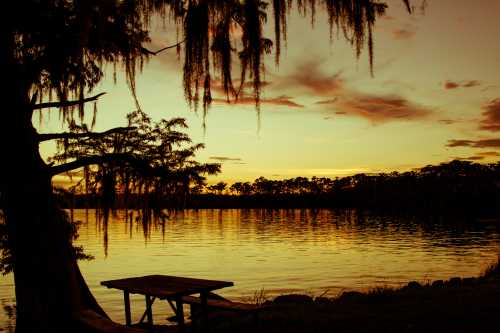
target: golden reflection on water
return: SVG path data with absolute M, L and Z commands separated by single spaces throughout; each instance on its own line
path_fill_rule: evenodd
M 499 226 L 456 223 L 442 223 L 409 219 L 400 220 L 393 218 L 359 214 L 355 211 L 307 210 L 188 210 L 171 215 L 164 223 L 159 222 L 146 225 L 134 217 L 126 219 L 124 210 L 111 217 L 106 228 L 96 220 L 94 211 L 76 210 L 73 218 L 82 222 L 77 243 L 84 246 L 87 253 L 95 256 L 95 260 L 80 263 L 83 274 L 97 299 L 114 320 L 123 322 L 123 298 L 121 292 L 100 286 L 100 281 L 119 278 L 152 274 L 174 275 L 234 281 L 235 287 L 221 289 L 219 293 L 232 299 L 249 300 L 262 289 L 267 297 L 294 292 L 333 296 L 345 290 L 361 290 L 378 286 L 398 286 L 412 280 L 425 281 L 449 278 L 453 276 L 476 276 L 488 264 L 496 260 L 500 247 Z M 140 296 L 132 296 L 133 314 L 136 320 L 141 316 L 145 300 Z M 3 278 L 0 293 L 1 299 L 13 298 L 9 278 Z M 166 304 L 155 304 L 156 318 L 165 318 L 170 312 Z

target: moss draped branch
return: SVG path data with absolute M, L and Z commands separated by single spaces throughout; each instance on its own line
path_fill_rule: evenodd
M 59 133 L 39 134 L 38 139 L 39 142 L 42 142 L 51 140 L 68 139 L 91 138 L 100 138 L 109 135 L 117 133 L 123 133 L 131 131 L 136 129 L 136 127 L 118 127 L 102 132 L 73 133 L 69 132 Z
M 106 94 L 107 93 L 103 92 L 91 97 L 75 100 L 69 101 L 51 102 L 36 104 L 32 105 L 32 110 L 35 110 L 55 107 L 56 108 L 66 108 L 85 104 L 86 103 L 96 101 L 102 96 Z
M 141 170 L 145 173 L 149 171 L 150 167 L 148 163 L 137 157 L 131 154 L 125 153 L 110 153 L 110 154 L 87 156 L 79 158 L 74 161 L 51 167 L 50 170 L 50 174 L 53 176 L 64 173 L 81 168 L 86 166 L 95 165 L 101 165 L 107 163 L 118 163 L 134 165 L 135 168 Z
M 159 54 L 160 53 L 173 48 L 177 48 L 185 42 L 185 40 L 184 40 L 175 44 L 164 47 L 156 51 L 152 51 L 144 47 L 141 47 L 141 51 L 142 51 L 146 54 L 155 56 Z

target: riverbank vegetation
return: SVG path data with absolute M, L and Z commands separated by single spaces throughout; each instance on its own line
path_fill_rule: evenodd
M 261 177 L 252 182 L 237 182 L 231 185 L 221 182 L 212 186 L 202 182 L 192 183 L 189 188 L 183 186 L 184 191 L 182 196 L 178 195 L 155 197 L 156 202 L 163 208 L 337 208 L 356 208 L 397 212 L 436 214 L 464 214 L 483 217 L 498 217 L 500 212 L 500 163 L 484 164 L 456 160 L 438 165 L 431 165 L 411 171 L 374 174 L 360 174 L 339 178 L 302 177 L 280 180 L 272 180 Z M 60 198 L 65 198 L 66 207 L 73 205 L 78 208 L 96 207 L 98 196 L 96 192 L 85 195 L 77 192 L 62 192 Z M 144 194 L 136 193 L 128 196 L 128 201 L 116 200 L 117 208 L 141 208 L 139 203 L 144 202 Z
M 260 323 L 260 332 L 389 332 L 493 332 L 498 325 L 498 315 L 500 311 L 500 261 L 490 267 L 479 277 L 461 278 L 457 277 L 444 281 L 437 281 L 426 283 L 411 282 L 399 289 L 383 288 L 376 288 L 364 293 L 358 292 L 345 292 L 336 298 L 314 297 L 303 295 L 284 295 L 265 303 L 270 306 L 262 312 Z M 250 319 L 226 319 L 219 324 L 219 332 L 255 332 L 255 328 Z

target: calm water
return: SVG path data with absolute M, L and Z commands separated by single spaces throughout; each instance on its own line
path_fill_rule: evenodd
M 123 300 L 121 292 L 99 286 L 99 282 L 103 280 L 150 274 L 164 274 L 234 281 L 236 286 L 220 290 L 220 294 L 235 299 L 250 300 L 262 292 L 268 297 L 294 292 L 318 295 L 334 296 L 345 290 L 363 290 L 377 286 L 399 286 L 412 280 L 425 281 L 461 276 L 477 276 L 487 265 L 495 261 L 500 252 L 500 225 L 493 223 L 461 223 L 361 215 L 354 211 L 306 210 L 190 210 L 178 213 L 163 224 L 152 225 L 146 230 L 140 222 L 127 222 L 122 211 L 110 220 L 107 235 L 92 213 L 77 209 L 73 218 L 82 222 L 77 243 L 84 246 L 87 253 L 95 256 L 95 260 L 81 263 L 81 268 L 96 298 L 114 320 L 123 322 Z M 0 299 L 3 304 L 11 304 L 13 300 L 12 276 L 0 278 Z M 142 297 L 132 297 L 133 314 L 136 319 L 142 314 L 143 302 Z M 165 304 L 155 304 L 156 318 L 164 319 L 169 311 Z M 0 313 L 0 322 L 6 326 L 7 319 L 4 313 Z

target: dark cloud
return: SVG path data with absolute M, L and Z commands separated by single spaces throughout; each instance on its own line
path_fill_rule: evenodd
M 448 90 L 455 89 L 460 87 L 460 84 L 455 82 L 454 82 L 449 81 L 445 82 L 444 88 Z
M 300 104 L 293 101 L 291 97 L 283 95 L 284 96 L 280 96 L 272 98 L 260 98 L 260 105 L 266 105 L 285 106 L 293 108 L 303 108 L 304 106 Z M 221 98 L 213 98 L 213 102 L 217 104 L 240 105 L 255 105 L 255 100 L 253 97 L 245 96 L 232 101 L 227 101 L 227 99 Z
M 445 146 L 453 148 L 456 147 L 468 147 L 473 146 L 474 142 L 475 141 L 469 140 L 463 140 L 451 139 L 453 140 L 448 140 L 448 144 Z
M 500 138 L 496 139 L 491 139 L 469 140 L 449 140 L 447 146 L 448 147 L 461 147 L 482 148 L 496 148 L 500 149 Z
M 343 115 L 362 117 L 374 123 L 383 123 L 398 120 L 415 120 L 427 117 L 432 111 L 425 107 L 417 105 L 400 96 L 387 96 L 365 95 L 354 95 L 338 101 L 335 107 L 335 113 Z
M 447 90 L 451 90 L 461 88 L 471 88 L 476 87 L 481 85 L 481 82 L 476 80 L 472 80 L 464 81 L 457 82 L 448 80 L 444 84 L 444 88 Z
M 486 104 L 483 108 L 484 112 L 482 113 L 483 119 L 480 124 L 480 129 L 490 131 L 500 131 L 500 97 Z
M 392 31 L 392 35 L 394 39 L 398 40 L 402 40 L 409 39 L 415 36 L 416 32 L 416 31 L 411 30 L 407 29 L 396 29 Z
M 241 158 L 237 158 L 221 156 L 212 156 L 208 158 L 211 160 L 215 160 L 221 162 L 241 162 L 242 160 Z

